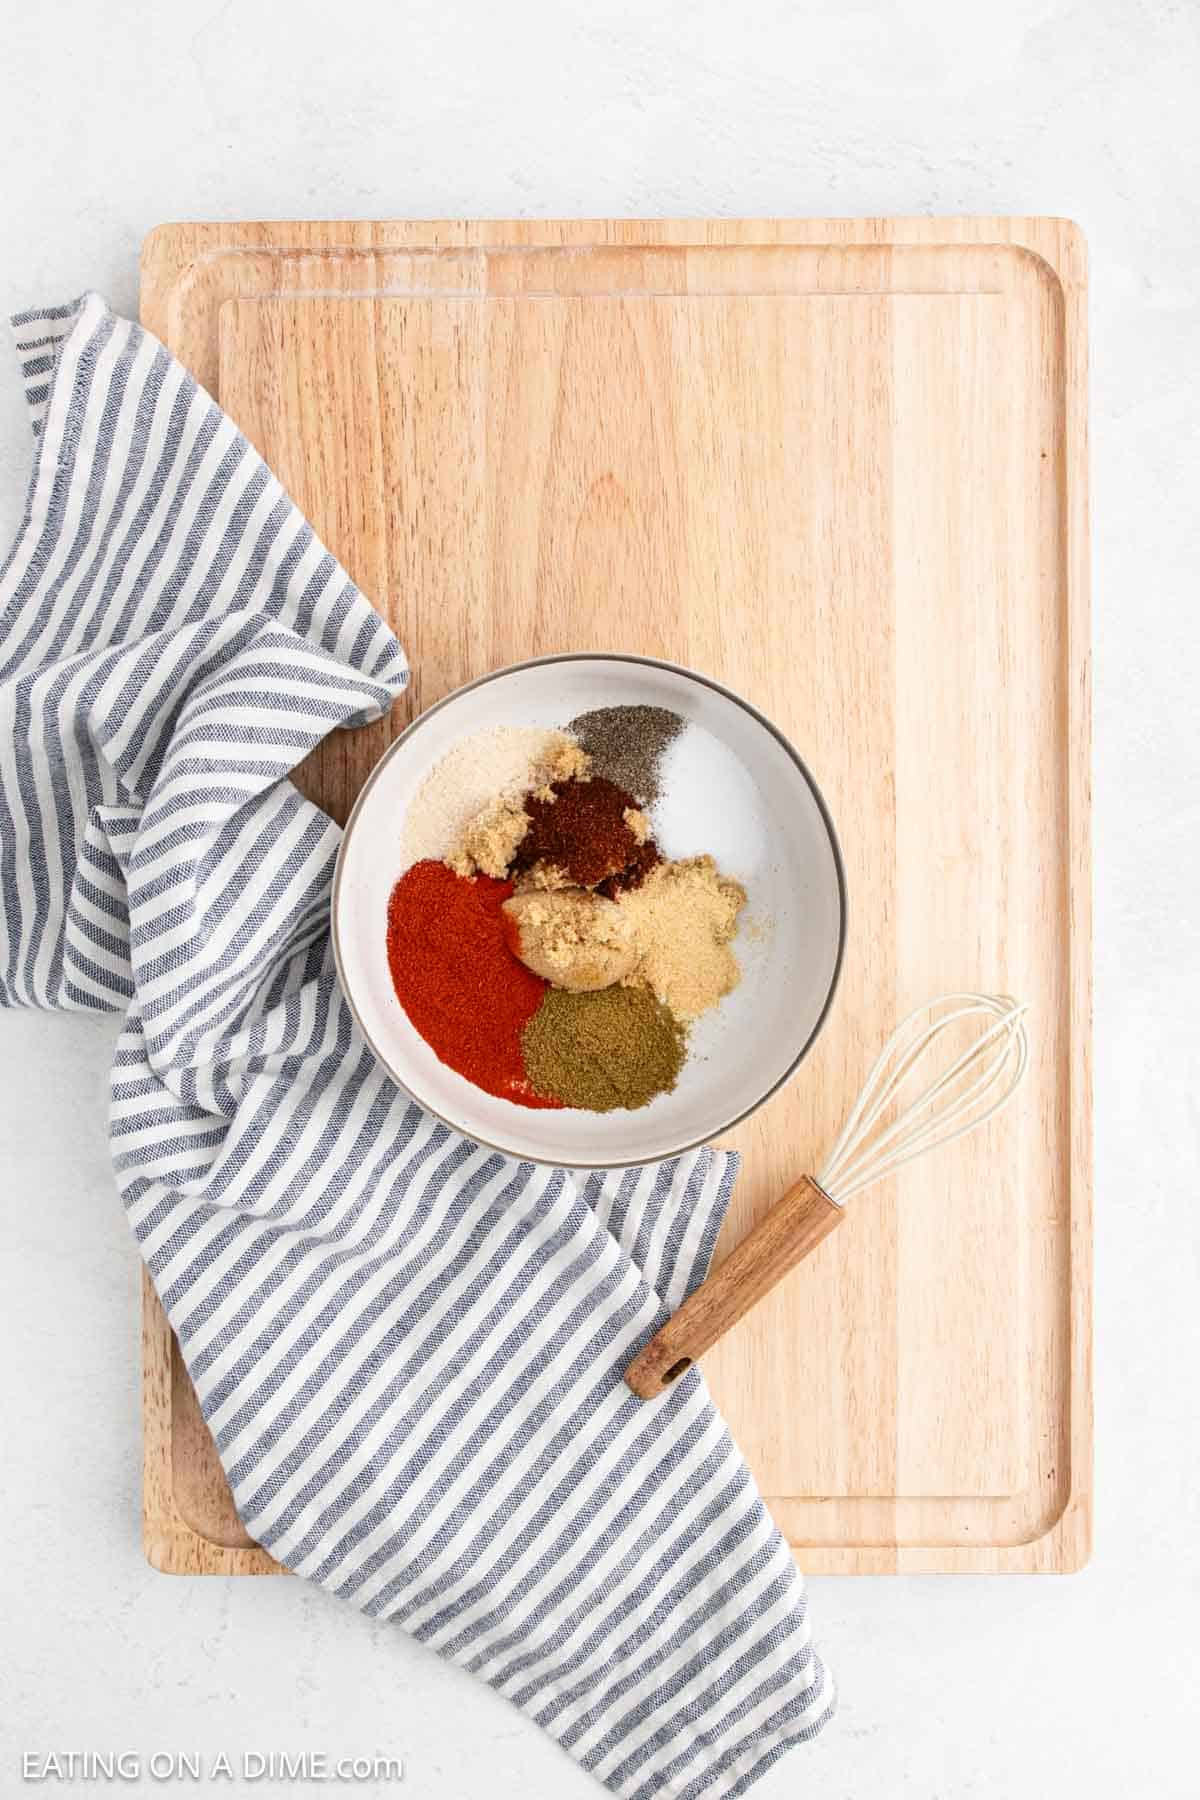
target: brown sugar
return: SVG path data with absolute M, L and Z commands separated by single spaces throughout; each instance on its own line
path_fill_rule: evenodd
M 566 889 L 557 891 L 528 891 L 515 894 L 503 904 L 503 913 L 513 929 L 510 944 L 524 965 L 553 985 L 571 992 L 594 991 L 613 985 L 629 973 L 638 958 L 631 923 L 616 904 L 583 889 Z
M 553 797 L 556 783 L 567 782 L 587 785 L 590 760 L 576 741 L 561 732 L 544 734 L 528 764 L 525 780 L 519 785 L 511 784 L 495 799 L 476 811 L 463 825 L 445 859 L 451 869 L 464 876 L 482 873 L 497 879 L 505 877 L 530 826 L 526 793 Z

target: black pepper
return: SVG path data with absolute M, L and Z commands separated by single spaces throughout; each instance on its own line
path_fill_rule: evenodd
M 593 773 L 608 779 L 633 794 L 642 805 L 650 805 L 660 793 L 659 764 L 667 747 L 683 728 L 683 719 L 667 709 L 641 705 L 622 705 L 586 711 L 570 721 L 569 729 L 592 759 Z

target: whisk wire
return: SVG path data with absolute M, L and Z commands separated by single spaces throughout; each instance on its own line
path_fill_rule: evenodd
M 840 1134 L 826 1160 L 825 1169 L 831 1173 L 853 1137 L 860 1140 L 880 1110 L 895 1082 L 903 1077 L 941 1029 L 976 1009 L 974 1004 L 956 1011 L 919 1036 L 916 1043 L 908 1048 L 893 1078 L 883 1079 L 889 1061 L 899 1048 L 910 1025 L 938 1006 L 968 999 L 976 1003 L 978 996 L 949 995 L 917 1007 L 904 1017 L 887 1040 L 871 1066 Z M 878 1083 L 880 1096 L 870 1108 L 869 1117 L 863 1118 Z
M 945 1145 L 981 1124 L 1001 1108 L 1021 1081 L 1028 1063 L 1028 1040 L 1023 1018 L 1029 1007 L 1008 997 L 953 993 L 909 1013 L 889 1038 L 872 1066 L 846 1123 L 816 1179 L 832 1200 L 840 1203 L 926 1151 Z M 911 1073 L 944 1033 L 965 1019 L 981 1014 L 991 1017 L 990 1027 L 959 1053 L 948 1069 L 897 1112 L 881 1130 L 875 1128 L 894 1104 Z M 918 1020 L 926 1021 L 911 1043 L 906 1041 Z M 986 1106 L 979 1106 L 990 1091 L 1001 1085 Z
M 916 1117 L 928 1108 L 975 1063 L 982 1060 L 998 1035 L 1011 1032 L 1011 1017 L 1006 1017 L 965 1050 L 939 1080 L 900 1112 L 892 1124 L 870 1143 L 869 1153 L 872 1157 L 905 1131 Z M 952 1014 L 929 1029 L 903 1060 L 864 1117 L 858 1137 L 860 1141 L 875 1121 L 897 1095 L 904 1079 L 940 1034 L 957 1020 L 977 1009 L 966 1008 Z M 984 1062 L 984 1073 L 957 1097 L 954 1104 L 957 1111 L 963 1111 L 972 1100 L 1001 1076 L 1011 1049 L 1011 1041 L 999 1046 L 1000 1055 Z M 936 1130 L 938 1122 L 936 1118 L 919 1129 L 923 1137 Z M 854 1152 L 852 1148 L 849 1153 L 849 1166 L 854 1165 Z
M 826 1170 L 832 1175 L 851 1136 L 859 1145 L 880 1114 L 897 1094 L 904 1080 L 941 1033 L 954 1025 L 956 1021 L 977 1011 L 975 1007 L 960 1008 L 934 1023 L 904 1052 L 893 1072 L 886 1074 L 888 1061 L 898 1050 L 905 1031 L 911 1023 L 930 1008 L 921 1007 L 907 1017 L 890 1037 L 870 1070 L 851 1115 L 826 1163 Z M 918 1107 L 931 1100 L 957 1072 L 957 1065 L 917 1102 Z M 975 1050 L 968 1050 L 965 1057 L 970 1060 Z
M 883 1161 L 865 1160 L 848 1168 L 838 1182 L 836 1195 L 843 1203 L 853 1195 L 927 1151 L 944 1146 L 983 1123 L 1005 1104 L 1012 1091 L 1011 1083 L 987 1108 L 955 1125 L 939 1130 L 937 1121 L 931 1121 L 904 1146 Z M 963 1098 L 972 1099 L 992 1085 L 1005 1073 L 1005 1063 L 999 1063 Z

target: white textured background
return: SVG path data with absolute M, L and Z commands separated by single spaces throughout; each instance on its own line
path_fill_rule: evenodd
M 133 313 L 139 241 L 159 220 L 198 217 L 1045 212 L 1075 217 L 1091 242 L 1096 660 L 1098 1506 L 1094 1563 L 1076 1578 L 816 1580 L 813 1615 L 844 1690 L 840 1720 L 811 1751 L 794 1753 L 755 1792 L 857 1800 L 1196 1800 L 1200 1596 L 1200 1123 L 1195 1014 L 1200 991 L 1200 736 L 1197 731 L 1200 396 L 1200 7 L 1196 0 L 825 0 L 814 6 L 704 0 L 329 4 L 308 0 L 77 5 L 51 0 L 10 15 L 0 91 L 4 312 L 96 287 Z M 323 1788 L 447 1800 L 582 1800 L 599 1789 L 505 1703 L 393 1632 L 292 1581 L 176 1581 L 151 1573 L 140 1556 L 135 1258 L 109 1176 L 103 1119 L 111 1030 L 106 1022 L 15 1015 L 0 1020 L 0 1333 L 3 1551 L 0 1555 L 0 1794 L 20 1793 L 19 1751 L 71 1747 L 399 1751 L 408 1763 L 403 1788 Z M 16 526 L 30 452 L 17 382 L 0 362 L 0 532 Z M 279 1793 L 263 1784 L 182 1791 Z

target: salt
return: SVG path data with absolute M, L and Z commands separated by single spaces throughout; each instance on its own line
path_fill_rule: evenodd
M 707 853 L 713 857 L 722 871 L 748 886 L 767 853 L 768 833 L 759 791 L 740 759 L 721 740 L 691 721 L 667 747 L 659 769 L 660 794 L 651 814 L 655 838 L 663 855 L 674 860 Z

